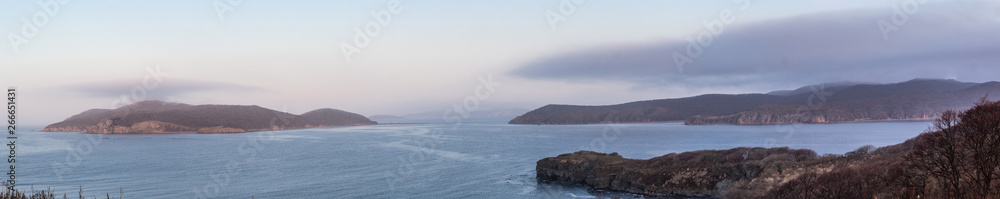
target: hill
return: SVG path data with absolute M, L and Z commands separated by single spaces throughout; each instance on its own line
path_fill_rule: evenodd
M 144 101 L 115 109 L 91 109 L 70 117 L 63 121 L 46 126 L 42 131 L 51 132 L 80 132 L 102 134 L 132 134 L 194 132 L 201 133 L 237 133 L 268 130 L 274 130 L 334 126 L 378 124 L 360 115 L 335 109 L 320 109 L 297 115 L 273 110 L 254 105 L 250 106 L 238 105 L 194 105 L 157 101 Z
M 860 121 L 930 119 L 946 110 L 970 108 L 973 102 L 990 93 L 1000 93 L 1000 82 L 974 83 L 959 82 L 954 80 L 924 79 L 915 79 L 907 82 L 884 84 L 840 83 L 809 86 L 790 91 L 776 91 L 769 94 L 710 94 L 684 98 L 651 100 L 604 106 L 547 105 L 510 120 L 509 124 L 579 124 L 682 121 L 688 124 L 774 124 L 797 123 L 824 123 Z M 996 94 L 989 99 L 998 99 Z

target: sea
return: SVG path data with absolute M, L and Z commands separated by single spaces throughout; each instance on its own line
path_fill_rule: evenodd
M 432 120 L 384 120 L 382 125 L 319 128 L 230 134 L 172 134 L 98 135 L 73 132 L 18 132 L 16 140 L 15 187 L 23 191 L 52 190 L 60 196 L 78 197 L 79 193 L 88 198 L 122 197 L 129 198 L 613 198 L 643 198 L 637 195 L 591 190 L 587 186 L 538 183 L 535 179 L 535 164 L 539 159 L 582 150 L 610 153 L 616 152 L 627 158 L 646 159 L 670 153 L 710 149 L 728 149 L 736 147 L 783 147 L 812 149 L 820 154 L 842 154 L 865 145 L 884 146 L 902 142 L 927 130 L 931 121 L 910 121 L 737 126 L 733 125 L 685 125 L 681 123 L 650 123 L 563 125 L 508 125 L 509 118 L 469 118 L 457 123 L 448 123 Z

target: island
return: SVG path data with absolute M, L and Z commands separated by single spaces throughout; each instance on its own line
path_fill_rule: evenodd
M 62 121 L 47 126 L 41 131 L 48 132 L 80 132 L 94 134 L 144 134 L 167 133 L 243 133 L 247 132 L 337 126 L 373 125 L 378 123 L 358 114 L 330 108 L 319 109 L 297 115 L 265 108 L 254 105 L 196 105 L 159 101 L 144 101 L 113 109 L 91 109 L 70 117 Z
M 973 102 L 986 95 L 991 99 L 1000 99 L 1000 82 L 971 83 L 939 79 L 915 79 L 910 81 L 888 84 L 846 83 L 835 83 L 806 86 L 795 90 L 777 91 L 761 94 L 710 94 L 684 98 L 641 101 L 601 106 L 547 105 L 531 111 L 510 120 L 508 124 L 581 124 L 662 122 L 681 121 L 690 125 L 719 124 L 749 125 L 804 123 L 827 123 L 896 120 L 930 120 L 947 110 L 970 108 Z

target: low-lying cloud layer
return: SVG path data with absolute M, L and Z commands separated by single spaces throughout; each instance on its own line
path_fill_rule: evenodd
M 1000 4 L 988 2 L 923 3 L 907 10 L 894 11 L 890 6 L 883 10 L 865 10 L 816 14 L 744 25 L 737 19 L 732 24 L 724 25 L 715 37 L 707 27 L 687 40 L 672 41 L 643 46 L 589 49 L 535 60 L 511 71 L 512 75 L 526 78 L 565 81 L 622 81 L 632 83 L 636 88 L 666 86 L 690 86 L 695 87 L 736 86 L 745 84 L 802 85 L 814 83 L 841 81 L 892 82 L 924 77 L 929 78 L 956 78 L 963 81 L 992 81 L 1000 71 Z M 685 58 L 690 58 L 689 63 L 678 65 Z M 693 45 L 701 47 L 700 53 Z
M 85 83 L 67 86 L 65 90 L 83 95 L 87 97 L 99 98 L 116 99 L 126 95 L 129 99 L 153 100 L 161 100 L 170 101 L 193 93 L 214 92 L 242 92 L 259 91 L 263 89 L 249 86 L 218 82 L 184 79 L 170 79 L 168 83 L 158 83 L 155 81 L 148 81 L 145 86 L 142 80 L 136 79 L 123 79 L 121 80 L 115 80 Z

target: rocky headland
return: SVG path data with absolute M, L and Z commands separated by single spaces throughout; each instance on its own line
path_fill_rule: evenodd
M 1000 184 L 994 178 L 1000 170 L 1000 101 L 991 101 L 981 98 L 972 108 L 962 111 L 948 111 L 937 117 L 929 130 L 901 143 L 878 148 L 868 145 L 843 154 L 827 154 L 820 156 L 808 149 L 770 148 L 736 148 L 725 150 L 706 150 L 667 154 L 649 159 L 629 159 L 615 153 L 608 154 L 589 151 L 581 151 L 545 158 L 536 162 L 536 177 L 540 183 L 562 183 L 586 185 L 593 189 L 604 190 L 671 198 L 758 198 L 765 199 L 838 198 L 994 198 L 1000 194 Z
M 877 149 L 867 148 L 872 150 L 850 155 L 835 155 L 819 156 L 813 151 L 806 149 L 772 148 L 737 148 L 726 150 L 708 150 L 669 154 L 649 159 L 629 159 L 613 153 L 609 154 L 587 151 L 580 151 L 542 159 L 536 163 L 536 174 L 539 182 L 586 185 L 593 189 L 638 194 L 655 197 L 678 198 L 774 198 L 777 190 L 799 177 L 826 173 L 838 168 L 860 167 L 893 160 L 903 151 L 913 146 L 909 144 L 905 146 L 900 145 Z

